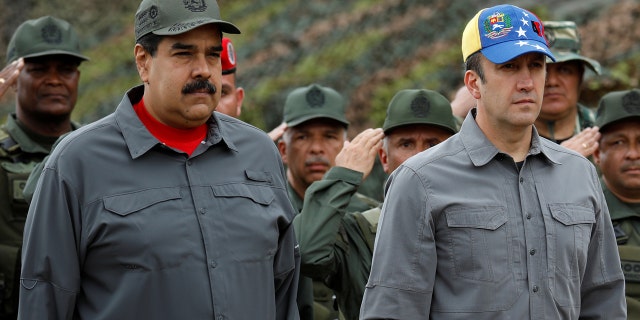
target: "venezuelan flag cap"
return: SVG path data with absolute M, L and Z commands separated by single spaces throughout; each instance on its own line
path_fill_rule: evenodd
M 500 5 L 480 10 L 468 23 L 463 32 L 462 39 L 462 49 L 463 59 L 465 63 L 469 56 L 480 50 L 487 59 L 496 64 L 504 63 L 526 53 L 533 52 L 543 53 L 555 62 L 555 59 L 549 48 L 544 35 L 544 27 L 539 18 L 531 12 L 513 5 Z

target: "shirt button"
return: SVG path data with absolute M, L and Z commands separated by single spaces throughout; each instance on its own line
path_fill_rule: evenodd
M 531 256 L 535 255 L 536 251 L 535 249 L 531 249 L 529 253 L 531 254 L 529 255 L 533 255 Z
M 531 219 L 532 216 L 531 213 L 527 213 L 526 217 L 527 219 Z
M 206 211 L 208 211 L 204 208 L 200 208 L 199 211 L 201 214 L 206 214 Z
M 191 166 L 192 165 L 192 161 L 190 160 L 189 160 L 186 162 L 187 166 Z
M 533 288 L 533 292 L 536 293 L 540 290 L 539 289 L 537 285 L 534 285 Z
M 224 320 L 224 316 L 219 316 L 218 315 L 217 320 Z
M 215 268 L 217 267 L 217 263 L 216 262 L 212 260 L 211 262 L 210 260 L 210 264 L 211 268 Z
M 520 177 L 520 180 L 519 178 L 520 183 L 523 183 L 524 182 L 524 178 Z

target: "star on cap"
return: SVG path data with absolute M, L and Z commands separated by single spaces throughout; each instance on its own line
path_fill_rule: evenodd
M 525 17 L 529 17 L 528 13 L 525 11 L 522 12 Z
M 528 25 L 528 20 L 527 20 L 523 18 L 525 17 L 521 18 L 521 20 L 523 24 L 524 25 Z
M 529 42 L 527 41 L 521 41 L 523 40 L 520 41 L 516 43 L 515 44 L 515 45 L 519 45 L 521 47 L 525 45 L 529 45 Z
M 526 37 L 526 31 L 521 28 L 523 27 L 519 27 L 519 29 L 515 31 L 517 32 L 519 37 Z

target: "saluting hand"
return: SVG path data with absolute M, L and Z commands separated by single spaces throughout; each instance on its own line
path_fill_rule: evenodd
M 15 83 L 17 79 L 19 74 L 24 66 L 24 62 L 22 58 L 19 59 L 11 63 L 4 68 L 0 72 L 0 97 L 4 96 L 7 90 Z
M 382 146 L 382 140 L 384 137 L 384 131 L 380 128 L 373 129 L 369 128 L 357 135 L 351 142 L 346 141 L 342 149 L 335 158 L 335 165 L 364 173 L 363 180 L 369 175 L 372 169 L 379 150 Z
M 598 127 L 589 127 L 591 128 L 586 128 L 578 134 L 567 140 L 561 143 L 561 145 L 567 148 L 575 151 L 581 154 L 586 157 L 592 155 L 595 150 L 599 147 L 599 140 L 601 136 Z

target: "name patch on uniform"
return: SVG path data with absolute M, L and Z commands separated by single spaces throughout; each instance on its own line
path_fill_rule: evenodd
M 640 283 L 640 262 L 634 261 L 629 261 L 621 260 L 621 264 L 623 273 L 625 278 L 625 281 L 630 282 Z

